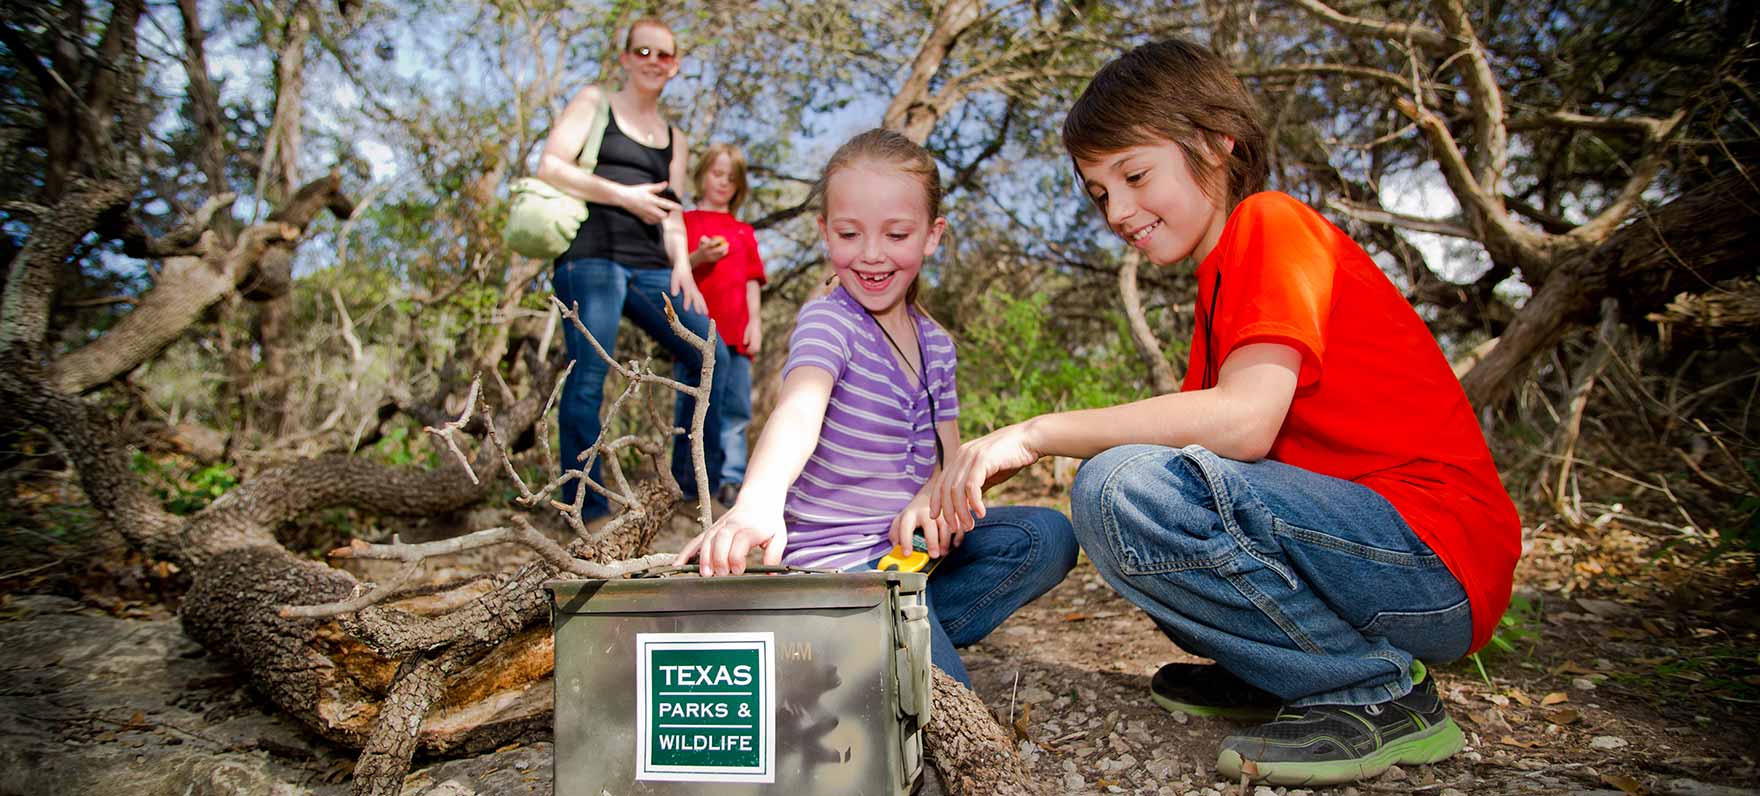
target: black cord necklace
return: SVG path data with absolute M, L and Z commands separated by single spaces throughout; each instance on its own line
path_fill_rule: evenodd
M 903 368 L 917 377 L 927 399 L 930 417 L 930 430 L 935 442 L 938 466 L 944 464 L 943 446 L 936 428 L 936 409 L 934 397 L 927 378 L 927 362 L 922 343 L 921 336 L 916 327 L 916 323 L 907 309 L 905 315 L 910 321 L 919 352 L 919 360 L 922 364 L 920 371 L 911 367 L 908 358 L 900 346 L 875 315 L 864 306 L 863 309 L 875 323 L 885 338 L 898 354 Z
M 1219 268 L 1216 272 L 1208 311 L 1203 314 L 1201 319 L 1204 327 L 1205 358 L 1203 375 L 1201 381 L 1201 389 L 1207 389 L 1217 384 L 1220 374 L 1220 365 L 1215 363 L 1214 318 L 1215 309 L 1220 290 L 1222 276 Z M 1214 381 L 1211 374 L 1214 366 L 1215 372 Z

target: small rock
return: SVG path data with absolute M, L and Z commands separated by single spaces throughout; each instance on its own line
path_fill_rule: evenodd
M 1407 772 L 1398 765 L 1394 765 L 1389 767 L 1381 776 L 1382 781 L 1395 782 L 1406 780 L 1408 776 Z
M 1571 679 L 1571 686 L 1574 690 L 1591 691 L 1596 689 L 1596 685 L 1594 681 L 1588 678 L 1582 677 L 1576 677 Z
M 1622 738 L 1611 736 L 1596 736 L 1591 740 L 1590 745 L 1593 748 L 1603 750 L 1610 750 L 1622 748 L 1627 746 L 1628 742 Z
M 1256 786 L 1253 792 L 1253 796 L 1277 796 L 1276 791 L 1269 787 L 1265 786 Z
M 1067 792 L 1075 792 L 1084 788 L 1086 784 L 1084 779 L 1080 774 L 1073 772 L 1066 772 L 1064 778 L 1064 786 Z
M 1466 796 L 1463 792 L 1454 788 L 1444 788 L 1439 794 L 1439 796 Z
M 1053 698 L 1053 694 L 1043 688 L 1034 686 L 1024 689 L 1019 693 L 1018 698 L 1019 701 L 1026 704 L 1036 704 L 1048 701 Z

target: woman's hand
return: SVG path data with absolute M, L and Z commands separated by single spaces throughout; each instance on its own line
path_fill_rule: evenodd
M 698 248 L 690 254 L 690 262 L 693 268 L 715 263 L 725 257 L 729 250 L 729 244 L 725 237 L 717 236 L 704 236 L 700 239 Z
M 705 577 L 730 574 L 741 574 L 745 571 L 747 554 L 755 546 L 764 548 L 763 563 L 770 566 L 781 565 L 786 545 L 786 529 L 780 511 L 757 511 L 737 503 L 734 507 L 685 546 L 674 561 L 675 566 L 687 563 L 694 557 L 699 559 L 699 573 Z
M 619 192 L 619 204 L 646 223 L 657 224 L 664 220 L 668 214 L 681 208 L 678 203 L 659 195 L 668 188 L 668 182 L 624 186 Z
M 691 272 L 688 267 L 681 269 L 675 267 L 671 273 L 670 286 L 670 294 L 680 297 L 680 303 L 683 309 L 703 314 L 708 312 L 706 302 L 701 293 Z
M 935 482 L 931 480 L 893 520 L 889 532 L 889 536 L 895 547 L 908 554 L 913 548 L 912 537 L 917 529 L 922 529 L 927 543 L 927 550 L 930 558 L 938 558 L 951 552 L 951 547 L 960 545 L 965 531 L 955 531 L 939 521 L 930 508 L 930 494 Z
M 1003 428 L 960 446 L 945 465 L 939 478 L 932 483 L 931 513 L 960 533 L 971 529 L 976 519 L 984 516 L 983 490 L 1007 479 L 1038 460 L 1041 455 L 1031 440 L 1029 421 Z

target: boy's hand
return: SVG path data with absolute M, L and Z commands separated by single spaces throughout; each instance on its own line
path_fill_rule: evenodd
M 749 320 L 744 333 L 743 342 L 749 354 L 754 355 L 758 354 L 761 348 L 762 338 L 762 330 L 761 319 L 754 315 Z
M 930 509 L 929 489 L 927 485 L 893 520 L 889 532 L 889 536 L 895 547 L 909 553 L 913 548 L 912 538 L 917 529 L 923 529 L 928 555 L 932 558 L 940 558 L 948 553 L 963 540 L 964 530 L 956 531 L 941 521 Z
M 1031 443 L 1026 422 L 1005 427 L 963 445 L 952 454 L 939 476 L 925 491 L 932 493 L 931 511 L 961 533 L 972 528 L 976 518 L 982 518 L 986 512 L 982 494 L 984 489 L 1008 479 L 1022 469 L 1034 463 L 1040 456 Z
M 703 264 L 717 262 L 728 254 L 730 246 L 726 238 L 722 236 L 709 235 L 699 237 L 698 247 L 693 254 L 693 264 Z
M 764 548 L 763 563 L 772 566 L 781 565 L 786 545 L 786 530 L 780 514 L 749 510 L 736 503 L 734 507 L 684 547 L 674 561 L 675 565 L 686 564 L 694 557 L 699 558 L 699 573 L 705 577 L 741 573 L 745 572 L 747 555 L 754 546 Z

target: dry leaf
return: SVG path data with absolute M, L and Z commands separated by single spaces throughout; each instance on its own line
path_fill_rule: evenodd
M 1569 697 L 1567 693 L 1563 692 L 1552 692 L 1545 695 L 1541 700 L 1541 705 L 1546 706 L 1550 706 L 1568 701 Z
M 1599 778 L 1603 783 L 1617 788 L 1624 792 L 1633 796 L 1646 796 L 1649 792 L 1642 784 L 1632 777 L 1618 774 L 1604 774 Z
M 1531 749 L 1543 746 L 1543 743 L 1536 741 L 1521 741 L 1509 735 L 1504 735 L 1500 740 L 1501 744 L 1526 749 Z
M 1533 700 L 1518 688 L 1511 688 L 1508 693 L 1510 697 L 1525 707 L 1533 707 L 1535 703 Z
M 1549 722 L 1558 725 L 1568 725 L 1577 722 L 1581 717 L 1580 713 L 1576 710 L 1572 708 L 1563 708 L 1546 712 L 1546 717 Z
M 1550 673 L 1556 675 L 1563 673 L 1582 675 L 1596 674 L 1596 671 L 1584 667 L 1571 660 L 1566 660 L 1554 668 Z
M 1077 622 L 1084 621 L 1092 617 L 1089 614 L 1081 612 L 1073 612 L 1063 616 L 1063 621 L 1068 622 Z

